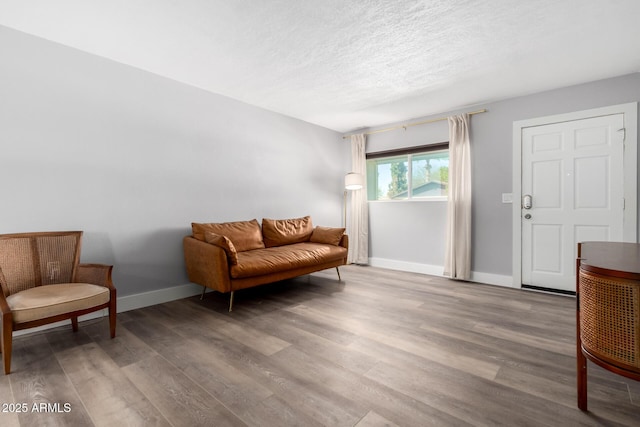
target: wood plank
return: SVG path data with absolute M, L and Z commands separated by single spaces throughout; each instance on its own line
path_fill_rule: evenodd
M 431 345 L 430 340 L 419 334 L 402 332 L 396 329 L 386 332 L 382 332 L 378 329 L 365 322 L 351 319 L 337 318 L 336 314 L 328 315 L 326 308 L 320 309 L 304 306 L 296 306 L 287 310 L 296 313 L 304 313 L 306 317 L 311 317 L 329 324 L 338 325 L 357 335 L 390 345 L 402 350 L 415 354 L 428 360 L 437 362 L 453 368 L 466 371 L 475 375 L 490 379 L 494 379 L 500 367 L 498 364 L 484 361 L 469 355 L 462 354 L 435 346 Z
M 567 423 L 585 425 L 600 425 L 579 410 L 569 411 L 564 406 L 532 396 L 519 390 L 506 387 L 491 381 L 461 372 L 444 369 L 440 366 L 432 364 L 411 367 L 411 369 L 381 363 L 365 375 L 370 378 L 386 385 L 471 424 L 490 425 L 542 425 L 551 426 L 558 425 L 558 415 L 562 414 Z
M 281 354 L 290 347 L 269 357 L 238 342 L 227 339 L 216 331 L 210 330 L 204 330 L 203 334 L 197 337 L 204 343 L 212 342 L 218 344 L 209 348 L 210 358 L 220 359 L 242 371 L 266 388 L 270 389 L 279 400 L 293 402 L 297 412 L 303 413 L 307 417 L 317 420 L 324 425 L 352 425 L 363 415 L 359 413 L 354 413 L 353 405 L 347 405 L 345 399 L 336 395 L 334 391 L 325 387 L 321 381 L 314 385 L 305 379 L 296 367 L 295 360 L 290 360 L 284 363 L 277 362 L 282 358 Z
M 187 377 L 180 371 L 158 355 L 127 366 L 122 369 L 131 382 L 135 384 L 173 426 L 241 426 L 246 425 L 211 395 L 204 390 L 196 383 Z
M 30 407 L 29 412 L 19 414 L 20 426 L 90 426 L 94 425 L 74 387 L 58 362 L 48 342 L 45 333 L 15 339 L 13 345 L 12 372 L 10 376 L 11 387 L 14 394 L 15 402 L 25 403 Z
M 271 358 L 275 366 L 284 372 L 291 369 L 291 375 L 295 375 L 304 384 L 313 384 L 317 387 L 330 388 L 330 392 L 335 394 L 347 406 L 362 416 L 366 415 L 366 409 L 375 408 L 378 413 L 400 425 L 466 425 L 461 420 L 444 413 L 438 409 L 421 402 L 378 382 L 372 381 L 366 376 L 355 374 L 332 363 L 315 357 L 311 354 L 303 353 L 292 347 L 284 350 Z
M 267 356 L 271 355 L 291 345 L 291 344 L 268 333 L 256 329 L 246 324 L 238 324 L 230 322 L 226 322 L 225 324 L 218 326 L 217 331 L 229 338 L 239 342 Z
M 218 355 L 210 343 L 193 339 L 188 342 L 188 352 L 177 348 L 168 348 L 161 353 L 165 359 L 182 372 L 233 412 L 241 412 L 248 402 L 260 402 L 274 395 L 272 391 L 248 375 L 244 371 L 229 363 L 222 357 L 217 357 Z
M 357 423 L 355 427 L 398 427 L 398 425 L 386 419 L 373 411 L 371 411 Z
M 282 351 L 268 357 L 236 341 L 225 339 L 226 337 L 214 331 L 207 331 L 206 333 L 196 338 L 207 344 L 212 338 L 217 345 L 210 348 L 210 357 L 220 359 L 239 370 L 284 401 L 293 402 L 296 410 L 301 412 L 325 425 L 352 425 L 360 416 L 331 390 L 320 384 L 311 384 L 300 377 L 300 373 L 295 367 L 295 363 L 278 364 L 274 361 Z
M 188 348 L 186 345 L 188 340 L 187 338 L 159 322 L 156 315 L 150 314 L 146 314 L 143 318 L 133 322 L 129 322 L 125 324 L 126 329 L 133 334 L 148 347 L 159 353 L 164 349 L 171 347 Z M 144 358 L 148 359 L 149 357 Z
M 133 425 L 158 426 L 170 426 L 168 422 L 150 402 L 124 374 L 114 360 L 109 358 L 97 343 L 91 343 L 63 351 L 56 354 L 57 359 L 77 391 L 84 405 L 96 426 Z
M 570 411 L 574 411 L 576 406 L 576 398 L 575 375 L 561 379 L 551 380 L 528 374 L 512 368 L 503 368 L 496 379 L 496 382 L 558 404 L 563 405 Z M 624 382 L 620 381 L 613 388 L 610 383 L 606 386 L 590 380 L 589 385 L 589 399 L 590 407 L 597 408 L 597 413 L 604 415 L 608 419 L 623 425 L 632 425 L 638 421 L 638 411 L 631 408 L 622 410 L 617 407 L 613 408 L 605 403 L 615 401 L 622 402 L 629 398 L 628 389 Z M 590 363 L 589 370 L 602 369 Z M 617 376 L 611 375 L 611 379 L 615 381 Z
M 287 426 L 320 427 L 325 425 L 319 420 L 307 414 L 299 409 L 296 402 L 287 401 L 276 395 L 273 395 L 268 398 L 250 405 L 246 405 L 238 415 L 248 426 L 263 427 L 272 426 L 276 427 Z
M 157 354 L 154 350 L 136 335 L 129 330 L 126 323 L 117 325 L 116 337 L 111 339 L 108 333 L 104 334 L 102 330 L 102 325 L 90 325 L 83 328 L 91 337 L 95 343 L 99 345 L 109 358 L 113 360 L 118 366 L 123 367 Z M 100 329 L 98 333 L 94 331 Z
M 448 339 L 461 341 L 467 343 L 466 349 L 473 352 L 479 357 L 487 358 L 500 363 L 501 368 L 508 367 L 543 378 L 557 380 L 561 378 L 571 378 L 571 382 L 575 384 L 575 355 L 564 355 L 509 340 L 508 337 L 500 338 L 483 334 L 472 328 L 451 327 L 444 324 L 435 323 L 428 326 L 424 324 L 419 328 L 440 336 L 443 341 Z
M 17 427 L 20 425 L 17 411 L 21 410 L 22 408 L 18 409 L 15 404 L 17 403 L 13 396 L 10 381 L 10 376 L 0 374 L 0 406 L 0 425 L 4 427 Z
M 512 329 L 480 322 L 474 326 L 474 330 L 484 334 L 499 338 L 505 338 L 513 342 L 529 346 L 546 350 L 551 352 L 568 356 L 575 356 L 575 338 L 572 343 L 568 341 L 560 342 L 555 338 L 551 338 L 543 337 L 535 335 L 531 333 L 523 333 L 515 331 Z
M 341 345 L 323 337 L 310 332 L 300 327 L 298 322 L 285 312 L 280 311 L 270 313 L 264 316 L 257 317 L 248 321 L 253 326 L 257 329 L 262 329 L 271 333 L 275 333 L 280 338 L 305 351 L 305 352 L 332 362 L 349 370 L 356 373 L 362 374 L 372 367 L 377 361 L 377 357 L 361 352 L 355 351 L 347 346 Z

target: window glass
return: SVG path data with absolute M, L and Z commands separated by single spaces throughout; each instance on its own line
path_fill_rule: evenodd
M 417 199 L 426 200 L 436 197 L 440 199 L 447 196 L 448 184 L 448 171 L 449 161 L 447 148 L 435 151 L 415 152 L 385 156 L 376 156 L 367 160 L 367 178 L 368 200 L 398 200 Z
M 407 156 L 398 156 L 389 158 L 377 159 L 375 162 L 376 184 L 376 200 L 403 199 L 407 199 L 408 185 L 408 165 Z
M 414 155 L 411 156 L 412 162 L 412 198 L 419 198 L 443 196 L 447 196 L 448 184 L 448 168 L 449 164 L 448 151 L 439 151 L 430 153 Z

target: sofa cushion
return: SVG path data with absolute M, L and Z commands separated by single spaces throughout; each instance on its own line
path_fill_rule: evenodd
M 323 243 L 338 246 L 345 232 L 345 228 L 340 228 L 324 227 L 318 226 L 314 228 L 309 241 L 315 243 Z
M 108 288 L 92 284 L 82 283 L 65 283 L 39 286 L 18 292 L 7 297 L 7 302 L 12 312 L 14 323 L 22 323 L 46 318 L 62 314 L 94 307 L 107 303 L 110 299 L 110 292 Z
M 222 248 L 225 252 L 230 263 L 233 265 L 237 264 L 238 260 L 237 256 L 237 252 L 233 243 L 228 237 L 214 233 L 210 231 L 205 231 L 205 240 L 206 242 Z
M 233 244 L 237 252 L 263 248 L 265 247 L 262 236 L 260 225 L 256 219 L 249 221 L 244 221 L 220 223 L 192 223 L 193 237 L 201 241 L 205 241 L 205 232 L 209 231 L 219 235 L 226 236 Z
M 342 259 L 346 257 L 348 249 L 338 246 L 316 243 L 304 242 L 283 246 L 260 249 L 238 253 L 238 264 L 231 266 L 230 271 L 231 277 L 235 279 L 251 277 L 279 272 L 293 269 L 321 264 Z
M 313 230 L 312 222 L 310 215 L 300 218 L 277 220 L 268 219 L 264 218 L 262 222 L 262 231 L 265 247 L 273 247 L 308 241 Z

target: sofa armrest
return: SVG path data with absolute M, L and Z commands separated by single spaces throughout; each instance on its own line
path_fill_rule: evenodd
M 347 234 L 343 234 L 339 246 L 343 247 L 348 250 L 349 242 L 348 236 Z
M 192 282 L 215 290 L 224 293 L 231 291 L 231 282 L 229 272 L 229 263 L 224 249 L 214 245 L 196 239 L 191 236 L 185 236 L 183 239 L 183 245 L 185 261 L 188 278 Z

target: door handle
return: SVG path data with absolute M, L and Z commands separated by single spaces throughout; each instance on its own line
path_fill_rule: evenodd
M 524 209 L 531 209 L 532 207 L 532 196 L 530 195 L 526 195 L 523 197 L 523 201 L 522 205 Z

